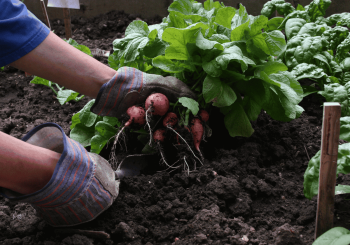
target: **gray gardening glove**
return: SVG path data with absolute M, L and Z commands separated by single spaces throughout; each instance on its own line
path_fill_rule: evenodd
M 79 143 L 67 137 L 61 127 L 54 123 L 46 123 L 38 126 L 29 132 L 22 140 L 30 144 L 45 148 L 60 153 L 61 155 L 50 181 L 39 191 L 26 195 L 22 195 L 13 191 L 0 187 L 0 194 L 14 202 L 23 202 L 31 204 L 36 210 L 38 215 L 42 217 L 49 224 L 56 227 L 73 226 L 93 220 L 100 214 L 112 205 L 113 201 L 117 198 L 119 191 L 119 180 L 115 180 L 115 173 L 106 160 L 97 154 L 87 152 L 85 148 Z
M 124 114 L 128 108 L 134 105 L 143 104 L 149 95 L 156 92 L 164 94 L 168 97 L 169 101 L 175 103 L 179 97 L 187 97 L 196 99 L 196 95 L 192 92 L 188 86 L 176 78 L 171 76 L 165 77 L 158 75 L 144 73 L 135 68 L 129 67 L 122 67 L 117 70 L 116 75 L 108 82 L 101 87 L 95 102 L 91 109 L 92 112 L 101 116 L 107 116 L 120 118 L 122 114 Z

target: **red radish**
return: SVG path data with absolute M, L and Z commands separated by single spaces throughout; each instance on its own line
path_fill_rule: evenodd
M 178 120 L 177 115 L 175 113 L 171 112 L 169 112 L 165 117 L 163 121 L 163 126 L 166 127 L 173 127 L 177 124 Z
M 165 136 L 165 129 L 158 129 L 154 132 L 153 137 L 154 141 L 157 142 L 164 142 Z
M 209 119 L 209 113 L 208 112 L 204 110 L 200 110 L 198 116 L 199 114 L 199 117 L 203 120 L 201 121 L 207 122 Z
M 192 121 L 191 130 L 193 138 L 195 149 L 201 154 L 199 146 L 203 136 L 204 132 L 204 128 L 202 124 L 200 119 L 198 118 L 194 118 Z
M 145 102 L 146 116 L 146 122 L 149 130 L 150 136 L 150 140 L 149 145 L 151 145 L 152 134 L 152 130 L 150 124 L 149 111 L 154 115 L 162 116 L 165 115 L 169 108 L 169 101 L 167 97 L 163 94 L 159 93 L 155 93 L 153 94 L 149 95 Z
M 111 152 L 110 160 L 111 162 L 112 167 L 116 168 L 116 164 L 117 162 L 115 154 L 115 148 L 118 141 L 119 137 L 123 131 L 124 131 L 125 127 L 129 127 L 132 123 L 137 124 L 141 126 L 145 124 L 146 122 L 145 115 L 145 111 L 142 107 L 136 106 L 131 106 L 133 107 L 129 107 L 126 113 L 128 114 L 130 118 L 129 119 L 119 131 L 115 138 Z
M 145 104 L 145 109 L 148 110 L 148 109 L 152 110 L 152 114 L 161 116 L 165 115 L 169 108 L 169 101 L 167 97 L 163 94 L 159 93 L 156 93 L 152 94 L 146 99 Z
M 173 167 L 169 165 L 165 159 L 162 147 L 161 148 L 161 143 L 164 142 L 165 136 L 165 129 L 157 129 L 153 134 L 153 138 L 156 143 L 158 147 L 157 147 L 159 152 L 160 152 L 162 159 L 165 165 L 166 165 L 170 168 L 174 168 Z
M 146 121 L 145 118 L 145 112 L 143 108 L 138 106 L 133 106 L 128 108 L 127 113 L 130 117 L 130 118 L 124 125 L 124 127 L 130 126 L 131 123 L 139 124 L 140 126 L 144 125 Z

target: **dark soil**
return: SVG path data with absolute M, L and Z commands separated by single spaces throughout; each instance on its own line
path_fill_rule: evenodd
M 44 245 L 65 244 L 206 244 L 296 245 L 312 244 L 315 226 L 316 198 L 311 201 L 303 196 L 303 175 L 309 160 L 320 148 L 322 117 L 322 98 L 317 95 L 310 95 L 303 100 L 301 104 L 305 111 L 299 119 L 286 123 L 274 121 L 263 111 L 253 126 L 255 131 L 251 138 L 228 138 L 219 115 L 212 115 L 209 125 L 213 130 L 213 135 L 203 147 L 203 152 L 206 159 L 203 166 L 187 175 L 186 173 L 158 173 L 152 172 L 136 177 L 124 178 L 121 183 L 119 197 L 110 208 L 93 221 L 73 228 L 84 230 L 103 231 L 111 235 L 110 239 L 97 238 L 71 229 L 54 229 L 36 216 L 33 208 L 26 204 L 14 204 L 0 196 L 0 244 L 40 244 Z M 69 136 L 71 116 L 82 108 L 90 99 L 86 98 L 77 103 L 73 101 L 61 107 L 50 88 L 39 85 L 29 84 L 31 77 L 25 77 L 23 72 L 10 67 L 5 67 L 5 71 L 0 71 L 0 130 L 17 138 L 21 138 L 33 127 L 46 122 L 54 122 L 60 125 Z M 136 16 L 113 12 L 91 20 L 81 19 L 73 19 L 74 40 L 91 48 L 111 50 L 113 39 L 122 37 L 126 27 Z M 348 208 L 348 195 L 336 196 L 334 225 L 350 228 Z M 59 36 L 64 37 L 63 21 L 53 21 L 53 29 Z M 341 175 L 337 183 L 350 184 L 349 176 Z M 159 19 L 146 22 L 150 23 L 160 23 Z M 102 62 L 107 63 L 106 58 L 97 58 Z M 150 164 L 158 165 L 158 160 Z

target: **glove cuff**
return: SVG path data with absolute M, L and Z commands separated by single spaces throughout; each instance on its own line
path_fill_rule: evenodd
M 131 91 L 136 91 L 140 92 L 142 89 L 144 81 L 144 74 L 139 70 L 135 68 L 131 67 L 121 67 L 109 82 L 105 83 L 101 88 L 96 99 L 94 104 L 91 108 L 91 111 L 96 114 L 102 116 L 106 116 L 115 117 L 120 103 L 126 94 Z
M 106 160 L 102 161 L 98 155 L 88 153 L 82 145 L 66 136 L 61 127 L 54 123 L 45 123 L 35 128 L 21 139 L 25 142 L 61 153 L 61 155 L 50 181 L 41 190 L 27 195 L 23 195 L 4 188 L 0 188 L 0 193 L 11 201 L 30 203 L 36 210 L 39 215 L 48 223 L 53 226 L 71 226 L 91 221 L 112 204 L 118 194 L 119 182 L 115 181 L 114 173 Z

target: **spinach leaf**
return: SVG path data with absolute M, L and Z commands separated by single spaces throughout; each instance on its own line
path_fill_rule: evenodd
M 308 164 L 308 166 L 304 174 L 304 194 L 309 200 L 313 197 L 318 194 L 319 176 L 320 163 L 321 151 L 318 151 L 314 157 L 312 157 Z M 337 171 L 336 173 L 338 177 L 339 172 L 340 173 L 346 174 L 350 173 L 350 161 L 349 157 L 350 151 L 350 143 L 346 143 L 339 146 L 338 150 Z M 340 194 L 340 190 L 339 192 L 335 194 Z M 337 187 L 336 190 L 337 192 Z
M 338 245 L 349 244 L 350 242 L 350 232 L 348 229 L 341 227 L 335 227 L 327 231 L 320 236 L 314 241 L 312 245 Z

